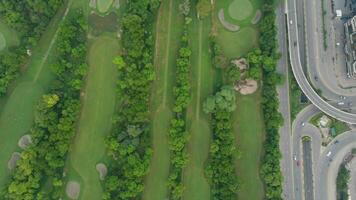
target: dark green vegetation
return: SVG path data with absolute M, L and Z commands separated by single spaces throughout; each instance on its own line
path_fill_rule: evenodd
M 144 188 L 143 179 L 147 172 L 152 152 L 150 145 L 149 112 L 150 86 L 155 77 L 153 64 L 153 47 L 152 26 L 156 10 L 159 5 L 159 1 L 143 2 L 139 0 L 129 1 L 124 11 L 125 15 L 122 19 L 122 27 L 123 31 L 122 38 L 122 45 L 125 56 L 120 56 L 114 59 L 114 64 L 116 64 L 119 71 L 118 84 L 118 94 L 121 100 L 117 113 L 113 127 L 113 131 L 107 139 L 107 144 L 109 155 L 112 159 L 108 176 L 105 182 L 105 190 L 104 199 L 130 199 L 137 198 Z
M 339 169 L 336 181 L 336 188 L 337 196 L 337 200 L 347 200 L 349 199 L 348 190 L 348 182 L 350 178 L 350 172 L 347 168 L 346 170 L 345 164 L 342 164 Z
M 338 120 L 329 116 L 326 116 L 330 119 L 330 123 L 326 126 L 329 128 L 330 128 L 330 134 L 332 137 L 336 137 L 338 135 L 350 130 L 349 126 L 344 122 Z M 320 118 L 326 114 L 322 113 L 318 113 L 310 119 L 310 123 L 318 127 L 320 126 L 319 121 L 320 123 Z
M 57 46 L 58 59 L 53 68 L 56 77 L 49 93 L 43 96 L 37 107 L 35 117 L 35 123 L 31 130 L 33 144 L 21 153 L 22 158 L 18 163 L 6 190 L 4 190 L 2 195 L 7 199 L 57 199 L 61 196 L 62 186 L 62 173 L 70 142 L 75 132 L 75 123 L 78 117 L 80 106 L 79 95 L 80 97 L 80 90 L 87 66 L 85 62 L 86 50 L 86 26 L 82 13 L 78 11 L 75 15 L 71 16 L 60 28 L 58 47 Z
M 281 154 L 279 148 L 279 129 L 283 122 L 283 119 L 281 115 L 278 111 L 279 103 L 276 85 L 281 82 L 281 77 L 276 72 L 276 65 L 279 55 L 277 52 L 277 41 L 276 37 L 277 29 L 275 25 L 275 20 L 276 18 L 273 5 L 275 5 L 273 0 L 265 0 L 262 10 L 264 18 L 260 22 L 259 26 L 261 34 L 260 39 L 260 48 L 262 52 L 263 81 L 262 92 L 262 107 L 265 124 L 266 135 L 266 139 L 264 147 L 265 149 L 265 154 L 261 171 L 261 174 L 265 184 L 266 195 L 265 199 L 276 200 L 281 199 L 282 187 L 282 177 L 280 167 L 280 162 Z
M 21 66 L 25 64 L 27 56 L 26 52 L 38 43 L 39 38 L 49 23 L 52 18 L 63 3 L 63 0 L 54 0 L 49 2 L 25 0 L 25 1 L 20 0 L 6 1 L 0 1 L 0 15 L 5 24 L 18 32 L 20 43 L 18 46 L 13 46 L 3 53 L 0 54 L 0 96 L 3 96 L 7 91 L 10 82 L 17 77 Z
M 204 104 L 204 112 L 212 114 L 212 119 L 213 135 L 212 142 L 210 146 L 210 150 L 209 163 L 206 170 L 206 174 L 211 182 L 211 192 L 212 198 L 217 200 L 234 199 L 236 198 L 236 193 L 238 189 L 236 173 L 233 157 L 236 152 L 236 148 L 234 142 L 234 137 L 232 133 L 232 113 L 236 108 L 235 90 L 230 86 L 223 86 L 220 91 L 215 94 L 215 96 L 209 97 Z

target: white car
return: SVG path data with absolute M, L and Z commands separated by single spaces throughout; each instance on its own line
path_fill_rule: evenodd
M 296 155 L 294 153 L 294 159 L 296 162 L 297 158 Z
M 293 24 L 293 22 L 294 21 L 290 20 L 290 24 Z
M 326 155 L 328 158 L 331 154 L 331 151 L 329 151 Z

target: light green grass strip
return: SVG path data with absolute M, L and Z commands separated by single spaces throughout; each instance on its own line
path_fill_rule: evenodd
M 246 96 L 239 95 L 237 99 L 237 109 L 233 115 L 233 130 L 234 130 L 237 142 L 237 147 L 241 153 L 241 158 L 236 161 L 238 178 L 241 183 L 239 192 L 238 193 L 238 199 L 242 199 L 259 200 L 263 199 L 264 195 L 263 183 L 260 177 L 260 169 L 263 141 L 265 136 L 261 108 L 261 90 L 257 90 L 254 94 Z
M 6 48 L 6 47 L 15 46 L 19 44 L 19 39 L 17 34 L 16 31 L 15 31 L 10 28 L 4 23 L 3 23 L 0 18 L 0 52 Z
M 173 116 L 172 108 L 174 103 L 173 88 L 175 81 L 175 65 L 178 49 L 180 42 L 179 38 L 181 37 L 183 25 L 183 18 L 180 16 L 178 11 L 179 1 L 172 0 L 162 1 L 157 17 L 156 26 L 155 58 L 154 60 L 156 76 L 157 78 L 153 84 L 151 105 L 152 115 L 151 114 L 152 126 L 153 154 L 150 165 L 150 169 L 145 181 L 145 188 L 142 197 L 143 200 L 167 200 L 168 190 L 167 184 L 170 166 L 170 154 L 168 142 L 168 133 L 170 126 L 170 121 Z
M 93 41 L 88 55 L 89 63 L 89 69 L 87 77 L 86 86 L 84 90 L 83 104 L 81 116 L 78 125 L 77 133 L 73 143 L 72 150 L 69 156 L 71 166 L 81 178 L 81 199 L 85 200 L 92 199 L 101 199 L 102 195 L 102 189 L 98 173 L 95 168 L 96 164 L 102 161 L 105 154 L 105 144 L 104 140 L 106 136 L 110 131 L 112 123 L 112 119 L 115 108 L 115 83 L 117 71 L 112 61 L 119 53 L 119 45 L 117 39 L 113 36 L 103 35 Z M 68 180 L 72 179 L 70 170 Z
M 97 0 L 97 7 L 99 11 L 99 12 L 104 13 L 108 11 L 113 3 L 113 0 Z
M 192 51 L 191 61 L 192 71 L 192 100 L 187 112 L 187 122 L 189 132 L 191 136 L 187 147 L 189 160 L 183 174 L 184 185 L 186 189 L 184 193 L 183 199 L 187 200 L 210 199 L 210 187 L 208 181 L 205 176 L 205 163 L 208 157 L 211 134 L 211 130 L 209 125 L 210 121 L 208 116 L 202 112 L 201 106 L 203 101 L 212 94 L 214 77 L 213 69 L 211 65 L 211 56 L 209 52 L 209 36 L 211 28 L 211 21 L 208 17 L 203 21 L 194 18 L 192 23 L 190 31 Z
M 233 19 L 238 20 L 243 20 L 247 18 L 251 15 L 253 14 L 253 7 L 250 1 L 251 0 L 235 0 L 229 5 L 228 12 L 229 14 Z

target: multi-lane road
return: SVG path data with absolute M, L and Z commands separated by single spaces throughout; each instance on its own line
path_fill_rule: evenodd
M 321 97 L 317 93 L 313 88 L 309 82 L 305 74 L 304 75 L 303 67 L 301 63 L 301 59 L 300 52 L 298 31 L 297 16 L 298 13 L 296 8 L 297 4 L 295 3 L 299 0 L 288 0 L 285 9 L 287 16 L 288 26 L 288 33 L 289 49 L 290 61 L 295 78 L 298 84 L 303 92 L 314 105 L 327 114 L 335 118 L 348 123 L 356 124 L 356 114 L 346 112 L 338 108 L 325 100 Z M 318 59 L 317 54 L 313 58 Z
M 309 30 L 298 30 L 302 26 L 298 25 L 298 20 L 304 19 L 305 13 L 298 13 L 297 9 L 297 5 L 304 8 L 298 0 L 288 0 L 277 9 L 277 16 L 276 23 L 279 28 L 278 35 L 279 46 L 282 53 L 282 57 L 278 64 L 278 72 L 287 75 L 288 55 L 294 76 L 301 89 L 313 104 L 307 107 L 298 114 L 293 124 L 290 119 L 288 84 L 278 87 L 280 102 L 280 110 L 285 120 L 284 126 L 280 129 L 281 138 L 280 147 L 282 152 L 281 169 L 284 176 L 283 191 L 282 197 L 286 200 L 306 200 L 310 199 L 323 200 L 332 200 L 336 199 L 336 185 L 335 185 L 338 169 L 344 157 L 352 148 L 356 147 L 356 131 L 350 131 L 340 135 L 331 142 L 326 148 L 322 147 L 322 140 L 320 132 L 318 128 L 308 123 L 310 118 L 321 111 L 332 117 L 351 124 L 356 124 L 356 114 L 346 112 L 335 106 L 336 105 L 325 100 L 316 93 L 307 78 L 304 72 L 303 66 L 306 67 L 302 59 L 308 62 L 308 66 L 319 64 L 318 60 L 318 52 L 311 49 L 305 49 L 313 46 L 313 42 L 306 39 L 310 34 L 316 34 Z M 306 142 L 301 139 L 306 136 L 311 139 Z M 288 34 L 285 32 L 286 22 Z M 307 41 L 299 41 L 300 37 Z M 307 56 L 312 56 L 308 60 Z M 305 27 L 310 29 L 309 25 Z M 306 54 L 302 53 L 306 50 Z

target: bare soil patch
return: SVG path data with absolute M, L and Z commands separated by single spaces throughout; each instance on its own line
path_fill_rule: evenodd
M 246 95 L 254 93 L 258 88 L 258 84 L 256 80 L 250 79 L 240 81 L 236 86 L 235 84 L 235 90 L 240 92 L 242 95 Z
M 75 200 L 79 198 L 80 192 L 80 184 L 78 182 L 74 181 L 69 181 L 67 184 L 66 189 L 66 193 L 69 198 Z
M 8 168 L 9 170 L 13 170 L 16 166 L 18 160 L 21 158 L 21 154 L 18 152 L 14 152 L 11 157 L 9 161 L 8 162 Z
M 225 28 L 230 31 L 235 32 L 239 31 L 240 29 L 241 28 L 237 25 L 231 24 L 231 23 L 226 21 L 225 16 L 224 10 L 222 9 L 220 9 L 218 15 L 219 20 L 220 22 L 224 27 Z
M 100 180 L 104 180 L 107 174 L 107 168 L 105 164 L 103 163 L 98 163 L 96 166 L 96 170 L 97 170 L 99 174 L 99 178 Z
M 31 135 L 27 134 L 23 136 L 19 139 L 18 144 L 18 146 L 23 149 L 26 149 L 31 143 L 32 145 L 32 140 Z
M 258 23 L 262 17 L 262 14 L 261 10 L 258 9 L 255 14 L 255 15 L 251 20 L 251 24 L 255 24 L 254 25 Z

